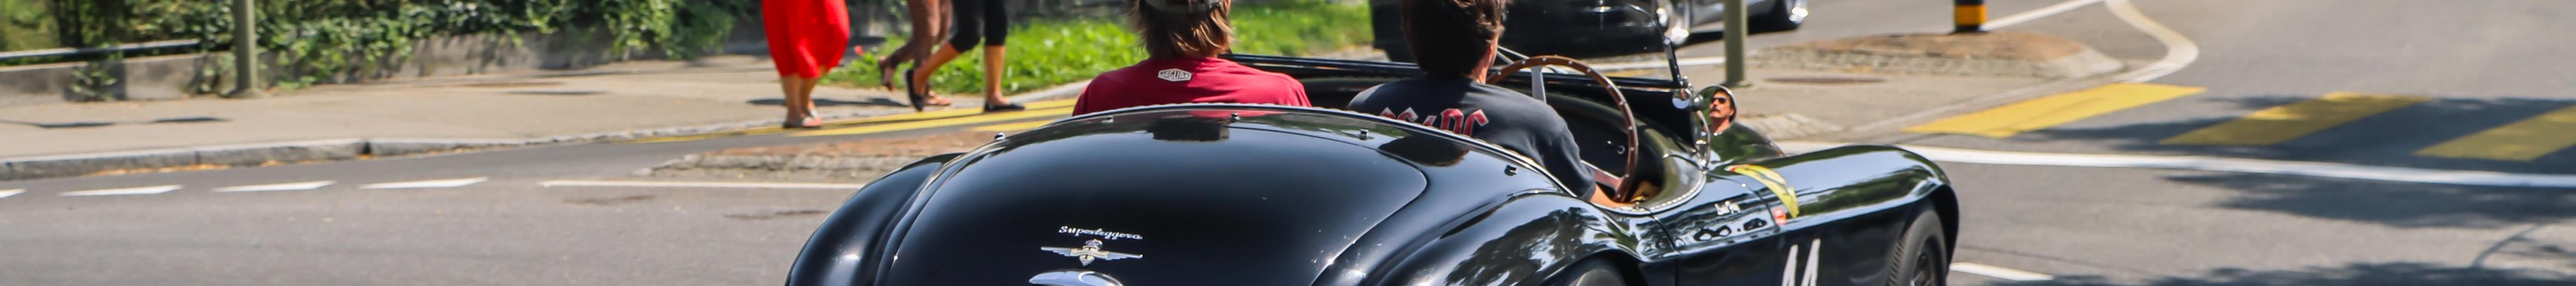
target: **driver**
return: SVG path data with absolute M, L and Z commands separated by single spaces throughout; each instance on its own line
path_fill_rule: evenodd
M 1545 103 L 1522 93 L 1482 83 L 1496 53 L 1503 26 L 1505 0 L 1403 0 L 1401 23 L 1409 46 L 1424 76 L 1386 83 L 1361 92 L 1347 106 L 1348 110 L 1378 115 L 1446 130 L 1486 141 L 1534 159 L 1580 197 L 1599 202 L 1595 182 L 1600 173 L 1578 160 L 1579 151 L 1565 121 Z
M 1302 84 L 1289 76 L 1254 69 L 1217 57 L 1230 49 L 1232 39 L 1228 16 L 1231 0 L 1129 0 L 1129 22 L 1134 25 L 1149 55 L 1147 59 L 1134 65 L 1101 74 L 1090 83 L 1078 98 L 1073 113 L 1077 115 L 1128 107 L 1180 103 L 1257 103 L 1300 106 L 1310 106 Z

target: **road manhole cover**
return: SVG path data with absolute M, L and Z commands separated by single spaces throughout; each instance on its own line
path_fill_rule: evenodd
M 1776 77 L 1767 79 L 1772 82 L 1798 84 L 1837 85 L 1867 84 L 1883 83 L 1886 79 L 1875 77 L 1841 76 L 1806 76 L 1804 77 Z

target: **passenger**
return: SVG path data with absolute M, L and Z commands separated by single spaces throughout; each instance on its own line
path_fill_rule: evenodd
M 1228 21 L 1231 0 L 1130 0 L 1129 20 L 1138 32 L 1149 58 L 1134 65 L 1104 73 L 1095 78 L 1078 98 L 1073 112 L 1077 115 L 1128 107 L 1178 103 L 1256 103 L 1301 106 L 1310 106 L 1302 84 L 1285 75 L 1258 70 L 1216 57 L 1230 50 L 1233 30 Z
M 1361 92 L 1347 106 L 1350 111 L 1369 113 L 1446 130 L 1486 141 L 1534 159 L 1578 196 L 1597 202 L 1595 180 L 1607 177 L 1580 161 L 1578 149 L 1565 121 L 1544 102 L 1518 92 L 1482 83 L 1495 56 L 1504 21 L 1505 0 L 1404 0 L 1400 20 L 1409 47 L 1424 75 L 1383 84 Z

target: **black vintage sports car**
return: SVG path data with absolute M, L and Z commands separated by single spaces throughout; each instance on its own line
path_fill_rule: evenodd
M 1520 0 L 1509 4 L 1503 45 L 1531 54 L 1598 56 L 1651 52 L 1662 47 L 1659 42 L 1681 43 L 1690 39 L 1692 26 L 1722 21 L 1722 0 Z M 1807 0 L 1745 0 L 1752 32 L 1762 32 L 1794 30 L 1802 26 L 1809 13 Z M 1373 46 L 1383 50 L 1390 60 L 1401 62 L 1411 62 L 1400 24 L 1395 22 L 1400 14 L 1400 0 L 1371 0 L 1372 26 L 1376 41 Z
M 1529 159 L 1488 143 L 1414 123 L 1334 109 L 1235 104 L 1192 104 L 1137 107 L 1066 118 L 962 153 L 929 156 L 860 189 L 819 227 L 793 265 L 787 285 L 1942 285 L 1959 222 L 1958 201 L 1940 168 L 1914 153 L 1887 146 L 1850 146 L 1786 156 L 1761 133 L 1733 124 L 1732 96 L 1720 87 L 1691 92 L 1681 78 L 1604 77 L 1567 58 L 1537 57 L 1519 63 L 1564 65 L 1585 77 L 1548 76 L 1513 65 L 1493 79 L 1546 99 L 1570 122 L 1588 162 L 1623 176 L 1616 188 L 1589 202 L 1559 183 Z M 1414 73 L 1413 66 L 1397 63 L 1231 55 L 1233 61 L 1297 77 L 1316 103 L 1343 102 L 1368 87 Z

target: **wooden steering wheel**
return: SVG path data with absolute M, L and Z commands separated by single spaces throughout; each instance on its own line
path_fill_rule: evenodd
M 1591 78 L 1605 88 L 1619 110 L 1623 123 L 1621 130 L 1626 137 L 1625 155 L 1626 159 L 1625 168 L 1629 174 L 1622 174 L 1617 185 L 1606 193 L 1616 202 L 1631 202 L 1644 177 L 1637 174 L 1641 161 L 1638 154 L 1643 153 L 1637 120 L 1624 95 L 1614 82 L 1593 68 L 1574 59 L 1556 55 L 1543 55 L 1532 57 L 1512 63 L 1502 68 L 1497 75 L 1487 77 L 1488 84 L 1497 84 L 1522 70 L 1540 66 L 1555 66 L 1569 68 Z

